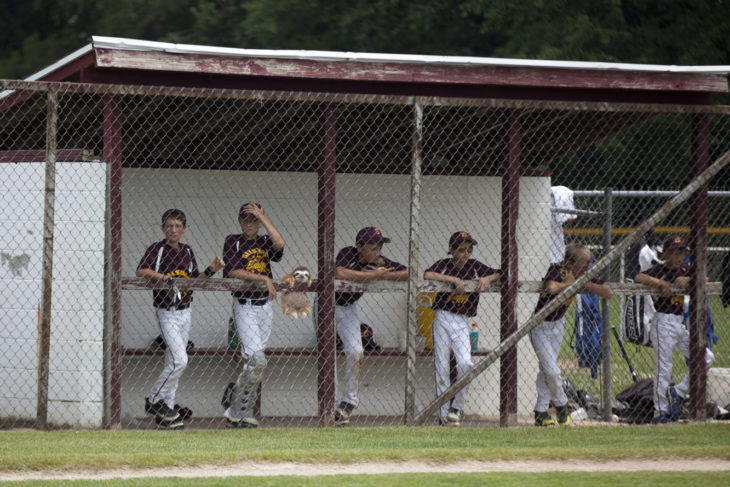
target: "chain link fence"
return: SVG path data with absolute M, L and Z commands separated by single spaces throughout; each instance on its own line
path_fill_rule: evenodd
M 467 426 L 532 425 L 544 398 L 538 398 L 536 379 L 541 370 L 529 328 L 548 267 L 562 263 L 565 244 L 584 244 L 597 262 L 730 147 L 730 111 L 725 107 L 706 107 L 426 98 L 16 82 L 5 81 L 0 113 L 0 143 L 3 311 L 0 315 L 0 423 L 3 427 L 158 428 L 184 423 L 188 427 L 442 424 Z M 632 284 L 643 242 L 607 258 L 600 275 L 615 296 L 602 302 L 578 295 L 558 304 L 566 312 L 557 359 L 573 424 L 649 421 L 634 403 L 615 399 L 618 393 L 656 373 L 652 348 L 630 342 L 623 329 L 627 303 L 650 288 Z M 725 167 L 710 180 L 707 202 L 696 196 L 665 212 L 642 238 L 651 248 L 672 234 L 686 238 L 692 256 L 707 257 L 707 302 L 717 342 L 708 334 L 715 360 L 704 384 L 691 390 L 705 396 L 709 417 L 721 418 L 730 401 L 730 311 L 723 305 L 719 281 L 726 277 L 730 244 L 730 174 Z M 677 350 L 672 358 L 672 380 L 679 383 L 689 366 Z M 291 284 L 285 280 L 300 266 L 311 275 Z M 705 210 L 707 237 L 693 230 Z M 179 301 L 171 298 L 168 276 L 179 290 Z M 479 300 L 460 291 L 473 291 L 481 277 Z M 284 304 L 306 314 L 284 314 Z

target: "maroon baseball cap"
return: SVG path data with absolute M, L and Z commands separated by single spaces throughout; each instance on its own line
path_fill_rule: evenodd
M 464 242 L 469 242 L 475 246 L 478 242 L 467 232 L 462 231 L 460 232 L 456 232 L 452 234 L 449 240 L 449 248 L 452 249 Z
M 358 232 L 356 238 L 356 244 L 379 243 L 386 243 L 390 242 L 390 239 L 383 236 L 381 231 L 375 227 L 365 227 Z
M 247 210 L 246 212 L 246 207 L 251 204 L 255 205 L 259 208 L 263 207 L 258 203 L 253 202 L 249 202 L 242 205 L 239 210 L 239 219 L 243 219 L 251 215 Z
M 666 238 L 663 244 L 662 252 L 665 252 L 671 250 L 680 248 L 687 249 L 687 245 L 685 239 L 680 236 L 674 235 Z

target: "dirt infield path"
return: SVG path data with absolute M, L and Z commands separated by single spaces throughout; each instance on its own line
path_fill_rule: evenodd
M 413 461 L 342 464 L 260 463 L 246 462 L 232 465 L 218 466 L 184 467 L 149 469 L 124 469 L 93 471 L 71 471 L 67 472 L 49 471 L 17 472 L 0 472 L 0 481 L 47 480 L 105 480 L 117 478 L 137 478 L 176 477 L 193 478 L 198 477 L 277 476 L 282 475 L 305 476 L 360 474 L 416 473 L 531 472 L 600 472 L 604 471 L 621 472 L 646 471 L 730 471 L 730 460 L 702 459 L 700 460 L 654 460 L 599 462 L 578 460 L 569 462 L 513 461 L 507 462 L 487 462 L 469 461 L 445 464 L 437 464 Z

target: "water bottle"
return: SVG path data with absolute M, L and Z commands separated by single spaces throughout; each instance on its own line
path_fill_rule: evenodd
M 478 347 L 478 331 L 477 324 L 472 322 L 469 335 L 471 350 L 473 352 L 477 351 Z

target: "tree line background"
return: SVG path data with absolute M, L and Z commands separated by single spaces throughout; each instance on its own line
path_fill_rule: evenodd
M 0 4 L 0 79 L 23 79 L 88 43 L 91 35 L 99 35 L 181 43 L 259 49 L 297 49 L 471 56 L 683 65 L 730 65 L 730 0 L 460 0 L 202 0 L 6 0 Z M 686 168 L 689 146 L 687 140 L 677 140 L 677 133 L 688 129 L 665 121 L 656 122 L 654 135 L 665 140 L 667 164 L 679 170 L 666 172 L 662 181 L 653 174 L 642 180 L 631 167 L 620 171 L 622 152 L 615 147 L 593 145 L 552 164 L 554 182 L 578 189 L 593 189 L 605 186 L 634 189 L 677 189 L 689 180 Z M 713 127 L 711 154 L 712 160 L 729 148 L 730 130 L 726 123 Z M 711 183 L 712 189 L 730 189 L 730 172 L 725 171 Z M 730 104 L 730 95 L 716 96 L 717 103 Z M 639 139 L 635 147 L 656 146 Z

